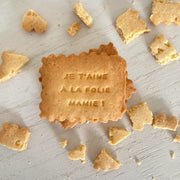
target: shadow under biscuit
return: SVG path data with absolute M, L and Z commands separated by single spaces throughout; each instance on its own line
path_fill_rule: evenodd
M 92 129 L 87 129 L 84 134 L 85 138 L 86 138 L 86 142 L 85 144 L 87 148 L 86 155 L 88 160 L 89 159 L 94 165 L 94 161 L 101 151 L 102 147 L 103 148 L 107 149 L 109 153 L 110 153 L 116 158 L 115 154 L 114 153 L 113 149 L 109 143 L 108 144 L 108 140 L 104 139 L 103 136 L 99 135 L 99 133 L 98 129 L 94 130 L 93 129 L 91 130 Z
M 0 129 L 2 129 L 2 124 L 5 122 L 12 124 L 16 124 L 19 125 L 20 128 L 25 127 L 26 127 L 26 125 L 22 118 L 21 117 L 18 113 L 19 112 L 15 112 L 11 109 L 8 109 L 1 106 L 0 107 L 0 120 L 1 122 Z
M 69 151 L 74 149 L 80 145 L 81 144 L 80 137 L 78 133 L 78 130 L 75 126 L 74 128 L 65 130 L 62 128 L 60 123 L 54 124 L 55 123 L 50 123 L 50 127 L 53 131 L 58 142 L 64 139 L 67 139 L 68 141 L 68 145 L 67 143 L 66 149 Z

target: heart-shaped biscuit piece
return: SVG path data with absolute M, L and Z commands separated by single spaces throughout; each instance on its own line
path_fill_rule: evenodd
M 47 22 L 43 19 L 35 12 L 32 9 L 30 10 L 24 15 L 22 23 L 22 27 L 23 27 L 25 31 L 29 32 L 33 30 L 35 30 L 36 33 L 40 33 L 39 34 L 44 32 L 45 30 L 46 32 L 47 26 Z

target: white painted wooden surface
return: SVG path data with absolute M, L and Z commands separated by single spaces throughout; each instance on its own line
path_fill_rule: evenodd
M 81 23 L 83 27 L 81 31 L 73 37 L 69 36 L 66 31 L 69 26 L 75 21 L 80 19 L 72 12 L 72 7 L 76 4 L 76 0 L 0 0 L 0 53 L 7 50 L 24 54 L 30 58 L 30 62 L 24 67 L 22 72 L 15 77 L 8 81 L 0 84 L 0 124 L 6 121 L 10 123 L 16 123 L 22 126 L 27 126 L 32 133 L 28 145 L 28 150 L 21 152 L 12 151 L 0 145 L 0 179 L 4 180 L 9 179 L 27 180 L 38 179 L 52 180 L 59 179 L 86 179 L 90 180 L 94 179 L 151 180 L 153 176 L 157 180 L 180 180 L 180 144 L 174 143 L 172 138 L 174 133 L 164 130 L 155 130 L 150 126 L 146 126 L 144 131 L 134 131 L 131 136 L 116 146 L 111 146 L 108 142 L 107 130 L 110 125 L 121 125 L 132 131 L 127 115 L 124 115 L 123 119 L 117 122 L 105 124 L 98 123 L 94 125 L 90 123 L 70 130 L 63 130 L 60 125 L 55 125 L 39 118 L 39 107 L 41 86 L 38 80 L 39 76 L 38 71 L 41 65 L 41 58 L 52 53 L 57 55 L 61 53 L 68 55 L 72 53 L 78 54 L 91 48 L 96 48 L 101 44 L 112 42 L 117 47 L 119 54 L 127 60 L 129 77 L 133 79 L 138 92 L 131 98 L 127 104 L 130 107 L 142 101 L 146 101 L 154 113 L 165 113 L 168 115 L 176 115 L 180 120 L 180 61 L 175 61 L 165 66 L 161 66 L 157 64 L 147 48 L 149 44 L 158 33 L 164 34 L 180 53 L 180 27 L 173 24 L 154 26 L 149 19 L 152 0 L 135 0 L 135 5 L 132 5 L 133 0 L 93 0 L 89 1 L 81 0 L 85 7 L 95 20 L 93 26 L 90 30 Z M 139 11 L 141 18 L 145 19 L 149 27 L 152 31 L 139 37 L 128 45 L 124 44 L 115 29 L 114 25 L 116 17 L 125 11 L 128 8 L 133 8 Z M 48 23 L 48 30 L 43 34 L 29 33 L 25 32 L 21 26 L 22 16 L 31 8 L 38 12 Z M 124 165 L 118 170 L 111 170 L 107 172 L 100 171 L 96 172 L 93 168 L 93 162 L 102 147 L 107 148 Z M 80 161 L 72 161 L 67 158 L 68 151 L 82 143 L 87 145 L 87 159 L 86 164 L 81 164 Z M 69 142 L 67 149 L 63 149 L 59 143 L 59 139 L 67 138 Z M 134 159 L 136 157 L 142 162 L 141 167 L 137 165 Z M 171 160 L 170 153 L 171 150 L 175 152 L 175 159 Z M 57 24 L 61 24 L 60 28 Z

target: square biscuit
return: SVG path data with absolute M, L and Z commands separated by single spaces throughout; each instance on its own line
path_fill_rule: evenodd
M 152 13 L 150 17 L 150 19 L 154 25 L 159 25 L 157 24 L 163 23 L 168 25 L 172 23 L 175 23 L 176 25 L 180 25 L 180 2 L 176 2 L 160 0 L 153 0 L 152 9 Z
M 108 45 L 99 45 L 101 46 L 97 49 L 90 49 L 88 54 L 95 52 L 97 54 L 105 53 L 110 56 L 111 55 L 118 55 L 118 51 L 117 50 L 114 46 L 113 43 L 110 42 Z M 126 81 L 126 101 L 131 98 L 132 94 L 136 93 L 136 89 L 134 88 L 133 81 L 127 78 Z M 68 120 L 64 120 L 66 121 L 61 122 L 61 124 L 64 129 L 71 128 L 72 128 L 78 124 L 80 125 L 86 122 L 87 121 L 82 122 L 84 121 L 79 121 L 69 122 Z M 94 123 L 98 121 L 93 121 Z
M 86 54 L 88 53 L 82 53 L 78 56 L 73 54 L 67 57 L 63 55 L 56 56 L 52 55 L 42 59 L 43 65 L 40 71 L 41 75 L 42 91 L 41 95 L 42 101 L 40 104 L 40 108 L 41 112 L 40 117 L 45 118 L 53 122 L 58 121 L 62 122 L 68 119 L 70 122 L 79 121 L 94 121 L 98 120 L 102 122 L 106 122 L 109 120 L 116 121 L 121 118 L 126 109 L 125 101 L 126 97 L 126 61 L 119 56 L 108 56 L 104 54 L 97 55 L 96 53 Z
M 145 21 L 139 18 L 139 14 L 138 11 L 132 9 L 128 9 L 126 12 L 119 16 L 116 20 L 116 28 L 121 37 L 123 41 L 127 44 L 131 41 L 133 40 L 140 35 L 146 32 L 150 32 L 150 29 L 147 29 L 146 25 L 147 26 Z
M 157 35 L 153 41 L 149 46 L 149 48 L 152 54 L 156 59 L 157 61 L 160 65 L 164 65 L 168 63 L 170 61 L 172 61 L 178 59 L 180 57 L 177 52 L 175 48 L 172 45 L 165 37 L 164 35 Z

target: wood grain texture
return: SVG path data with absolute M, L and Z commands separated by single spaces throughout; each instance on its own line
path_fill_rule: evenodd
M 154 129 L 150 126 L 146 126 L 143 132 L 135 131 L 126 140 L 115 146 L 111 146 L 108 142 L 108 127 L 121 125 L 130 131 L 133 131 L 126 114 L 123 119 L 117 122 L 111 122 L 107 124 L 86 124 L 82 126 L 78 126 L 71 130 L 63 130 L 59 124 L 56 125 L 44 120 L 39 119 L 39 107 L 41 86 L 38 80 L 40 75 L 38 71 L 41 64 L 41 58 L 52 53 L 57 55 L 61 53 L 68 55 L 72 53 L 78 54 L 83 51 L 87 51 L 91 48 L 96 48 L 101 44 L 112 42 L 117 48 L 121 56 L 127 60 L 129 78 L 133 79 L 138 92 L 129 101 L 127 105 L 129 107 L 145 100 L 154 114 L 164 113 L 168 116 L 173 115 L 180 119 L 180 60 L 172 62 L 165 66 L 158 65 L 148 50 L 148 46 L 156 35 L 160 33 L 164 34 L 177 50 L 180 54 L 180 27 L 173 24 L 168 26 L 162 24 L 155 26 L 150 22 L 151 6 L 152 1 L 147 0 L 139 1 L 135 1 L 135 5 L 132 5 L 132 0 L 88 0 L 80 0 L 94 19 L 94 23 L 91 29 L 87 28 L 82 22 L 81 24 L 83 28 L 73 37 L 69 36 L 66 31 L 71 24 L 76 21 L 80 21 L 77 16 L 73 13 L 72 8 L 77 2 L 73 0 L 26 0 L 22 1 L 8 0 L 0 0 L 0 33 L 1 37 L 0 46 L 0 54 L 4 51 L 11 51 L 24 54 L 30 58 L 30 60 L 21 73 L 8 81 L 0 84 L 0 125 L 4 122 L 16 123 L 22 126 L 27 126 L 32 133 L 30 139 L 27 150 L 22 152 L 14 152 L 0 145 L 0 179 L 5 180 L 13 179 L 24 180 L 40 179 L 44 180 L 59 179 L 71 179 L 76 180 L 85 179 L 89 180 L 96 179 L 149 180 L 153 177 L 158 180 L 180 180 L 180 144 L 172 142 L 174 133 L 164 130 Z M 122 13 L 128 8 L 134 8 L 140 12 L 140 17 L 146 21 L 148 26 L 152 31 L 137 38 L 128 45 L 125 45 L 116 31 L 114 25 L 116 17 Z M 118 170 L 111 170 L 107 172 L 96 172 L 93 168 L 93 162 L 102 147 L 107 148 L 124 165 Z M 30 9 L 32 9 L 41 15 L 48 23 L 47 31 L 43 34 L 29 33 L 25 32 L 21 26 L 23 15 Z M 72 161 L 68 159 L 68 152 L 80 144 L 87 144 L 87 160 L 86 164 L 76 161 Z M 69 139 L 69 145 L 64 150 L 59 143 L 60 139 Z M 172 149 L 175 153 L 175 159 L 171 159 L 170 152 Z M 142 162 L 141 167 L 136 164 L 135 157 Z M 57 24 L 61 24 L 60 28 Z

